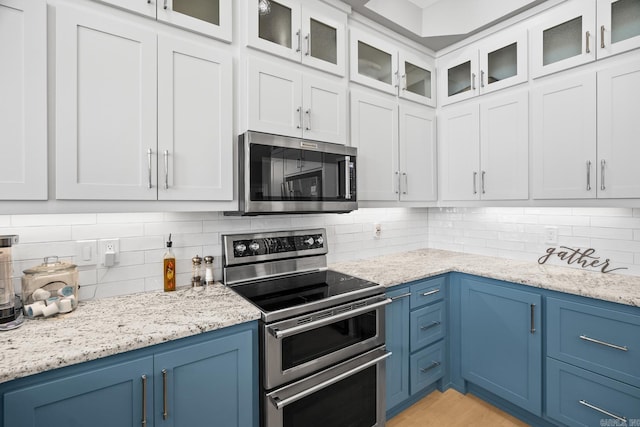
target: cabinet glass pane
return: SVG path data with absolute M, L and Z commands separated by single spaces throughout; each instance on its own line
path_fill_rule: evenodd
M 219 0 L 173 0 L 173 11 L 204 21 L 211 23 L 215 25 L 220 25 L 220 5 Z
M 582 50 L 582 17 L 578 17 L 574 19 L 548 29 L 543 32 L 543 65 L 547 65 L 576 56 L 581 54 Z
M 611 42 L 614 43 L 621 41 L 640 35 L 640 0 L 620 0 L 612 3 L 611 8 Z
M 392 84 L 392 56 L 389 54 L 360 41 L 358 43 L 358 73 L 372 78 L 388 84 Z
M 405 61 L 406 82 L 405 84 L 407 92 L 408 91 L 431 99 L 431 72 L 415 65 Z
M 488 53 L 488 71 L 487 80 L 489 84 L 511 77 L 516 76 L 517 72 L 517 42 L 495 51 Z
M 337 64 L 337 29 L 311 18 L 310 25 L 310 55 L 315 58 L 329 62 L 333 64 Z
M 452 96 L 461 93 L 471 90 L 470 82 L 471 72 L 471 62 L 468 61 L 457 66 L 448 69 L 448 96 Z
M 291 9 L 272 0 L 270 1 L 271 7 L 270 12 L 264 15 L 259 15 L 259 38 L 290 48 L 292 47 L 292 42 L 291 38 L 292 30 L 292 13 Z M 258 7 L 258 1 L 256 1 L 256 7 Z

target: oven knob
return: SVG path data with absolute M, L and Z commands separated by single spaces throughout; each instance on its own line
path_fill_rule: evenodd
M 324 242 L 324 240 L 322 236 L 320 236 L 315 240 L 318 245 L 322 245 Z
M 257 242 L 253 242 L 249 245 L 249 249 L 254 252 L 258 251 L 260 246 L 259 245 Z
M 240 243 L 236 245 L 235 250 L 237 253 L 242 254 L 247 249 L 245 244 L 241 243 Z
M 304 240 L 304 243 L 308 246 L 312 246 L 314 242 L 314 239 L 312 237 L 308 237 L 310 238 Z

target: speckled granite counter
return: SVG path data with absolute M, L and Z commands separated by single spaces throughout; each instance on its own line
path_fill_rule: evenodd
M 387 286 L 391 286 L 445 273 L 455 271 L 541 288 L 589 297 L 634 306 L 640 306 L 640 277 L 603 273 L 549 265 L 541 265 L 536 262 L 520 261 L 431 249 L 424 249 L 373 258 L 332 264 L 332 269 L 373 281 Z
M 172 293 L 152 292 L 81 302 L 74 312 L 48 319 L 28 320 L 19 329 L 0 333 L 0 383 L 52 369 L 96 359 L 254 320 L 260 318 L 260 312 L 253 306 L 221 284 L 198 288 L 185 288 Z

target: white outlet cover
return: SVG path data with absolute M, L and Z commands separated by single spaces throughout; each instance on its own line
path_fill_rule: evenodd
M 557 227 L 552 226 L 548 226 L 546 227 L 545 228 L 545 244 L 550 244 L 554 245 L 558 243 L 558 231 Z
M 76 241 L 76 247 L 74 259 L 74 263 L 79 266 L 96 265 L 98 261 L 98 246 L 96 240 L 84 240 L 80 241 Z
M 120 260 L 119 239 L 103 239 L 98 241 L 98 253 L 100 266 L 105 267 L 105 255 L 108 250 L 108 248 L 112 246 L 115 253 L 115 261 L 116 265 Z

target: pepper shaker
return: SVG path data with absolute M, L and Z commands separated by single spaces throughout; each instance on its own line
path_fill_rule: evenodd
M 210 285 L 214 283 L 213 263 L 214 257 L 212 256 L 206 256 L 204 257 L 205 265 L 205 283 L 206 285 Z
M 192 258 L 192 287 L 201 286 L 202 284 L 202 268 L 201 266 L 202 258 L 197 255 Z

